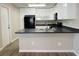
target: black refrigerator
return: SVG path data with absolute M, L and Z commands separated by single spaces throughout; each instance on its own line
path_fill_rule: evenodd
M 25 15 L 24 18 L 24 29 L 30 29 L 35 28 L 35 15 Z

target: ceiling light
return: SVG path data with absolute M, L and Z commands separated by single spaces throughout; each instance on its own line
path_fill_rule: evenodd
M 45 4 L 28 4 L 29 7 L 45 7 L 47 5 Z

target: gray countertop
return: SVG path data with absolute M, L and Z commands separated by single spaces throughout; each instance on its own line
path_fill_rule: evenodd
M 51 29 L 36 29 L 38 28 L 32 29 L 23 29 L 16 32 L 14 33 L 18 34 L 22 34 L 33 33 L 79 33 L 79 29 L 77 29 L 69 27 L 64 26 L 62 27 L 54 27 Z

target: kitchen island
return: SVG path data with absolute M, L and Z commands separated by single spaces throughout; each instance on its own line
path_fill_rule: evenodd
M 54 52 L 63 51 L 68 51 L 66 52 L 74 50 L 73 49 L 73 44 L 74 34 L 75 34 L 79 33 L 79 29 L 76 29 L 65 26 L 62 27 L 54 27 L 51 29 L 41 29 L 35 28 L 37 29 L 24 29 L 17 32 L 16 33 L 19 39 L 19 52 L 51 52 L 56 51 Z

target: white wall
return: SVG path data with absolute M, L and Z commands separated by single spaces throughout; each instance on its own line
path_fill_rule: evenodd
M 12 40 L 15 39 L 16 39 L 16 35 L 15 32 L 20 30 L 20 15 L 19 8 L 18 8 L 14 6 L 12 6 L 11 9 L 11 24 L 12 36 Z

